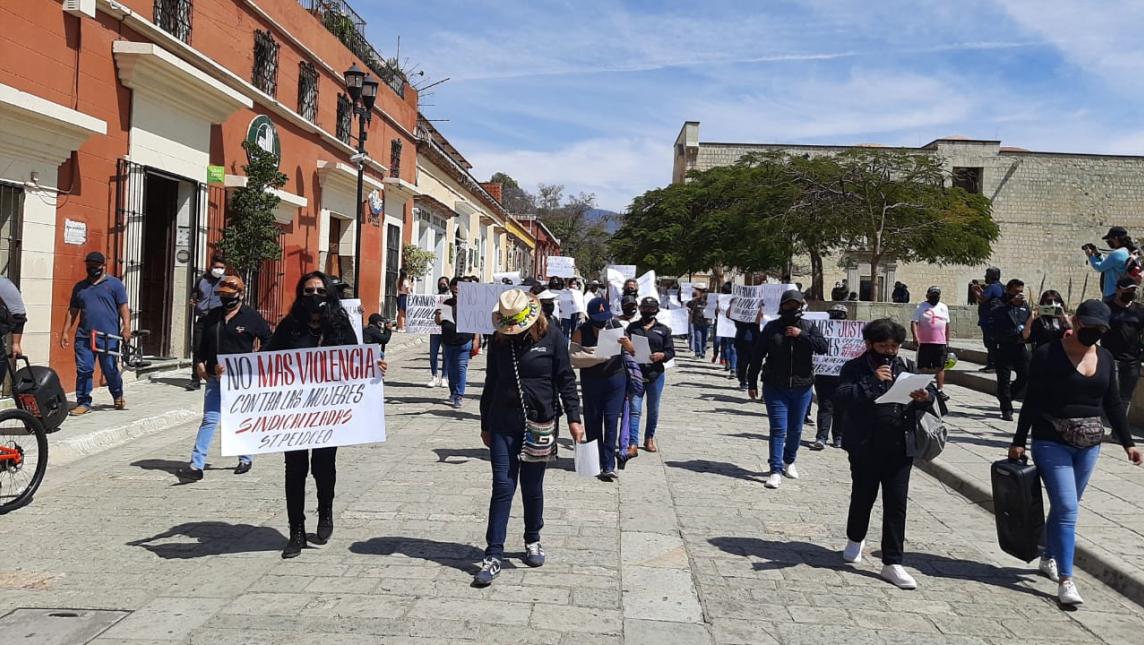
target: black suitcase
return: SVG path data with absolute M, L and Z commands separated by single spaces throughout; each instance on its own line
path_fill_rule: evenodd
M 32 366 L 27 357 L 20 357 L 26 365 L 13 374 L 13 396 L 17 407 L 31 414 L 41 420 L 47 432 L 56 432 L 69 414 L 66 395 L 56 372 L 48 366 Z
M 1041 540 L 1044 527 L 1044 509 L 1039 476 L 1035 465 L 1030 465 L 1026 459 L 1019 461 L 1006 459 L 992 463 L 991 478 L 994 509 L 999 545 L 1004 552 L 1026 562 L 1030 562 L 1041 554 Z

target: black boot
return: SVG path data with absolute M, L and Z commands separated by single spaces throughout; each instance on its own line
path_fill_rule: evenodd
M 332 535 L 334 529 L 332 507 L 319 508 L 317 530 L 315 543 L 320 544 L 326 544 Z
M 291 526 L 289 541 L 282 553 L 282 558 L 287 559 L 299 556 L 302 550 L 306 545 L 306 535 L 304 525 Z

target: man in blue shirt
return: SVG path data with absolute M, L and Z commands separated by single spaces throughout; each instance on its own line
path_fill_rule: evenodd
M 1000 282 L 1001 273 L 998 267 L 990 267 L 985 270 L 985 286 L 974 283 L 971 288 L 979 308 L 979 326 L 982 330 L 983 343 L 987 352 L 987 364 L 981 371 L 993 371 L 995 367 L 995 359 L 996 341 L 992 319 L 992 309 L 1001 304 L 1001 300 L 1006 293 Z
M 77 406 L 70 412 L 73 417 L 91 412 L 94 368 L 96 357 L 114 400 L 115 410 L 125 409 L 122 378 L 119 371 L 118 356 L 111 353 L 119 351 L 120 341 L 100 336 L 93 341 L 93 332 L 123 337 L 123 342 L 131 342 L 130 311 L 125 287 L 120 280 L 106 273 L 104 255 L 99 252 L 91 252 L 85 258 L 87 278 L 74 286 L 60 341 L 61 347 L 68 348 L 73 325 L 78 318 L 78 327 L 75 332 L 76 380 Z
M 1103 239 L 1108 245 L 1111 250 L 1107 256 L 1102 255 L 1093 244 L 1087 244 L 1082 248 L 1088 257 L 1090 265 L 1101 274 L 1101 286 L 1104 299 L 1114 298 L 1117 294 L 1117 283 L 1125 274 L 1130 254 L 1130 250 L 1133 246 L 1132 241 L 1125 228 L 1118 226 L 1110 227 L 1108 234 Z

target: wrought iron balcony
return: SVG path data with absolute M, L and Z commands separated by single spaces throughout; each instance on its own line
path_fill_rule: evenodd
M 344 0 L 298 0 L 301 4 L 317 18 L 329 32 L 336 36 L 350 51 L 364 62 L 380 81 L 389 87 L 399 96 L 404 97 L 405 78 L 399 68 L 396 59 L 386 59 L 366 40 L 365 31 L 366 21 Z

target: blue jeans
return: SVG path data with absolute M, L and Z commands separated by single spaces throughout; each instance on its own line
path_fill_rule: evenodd
M 700 358 L 704 358 L 706 350 L 709 330 L 709 326 L 705 325 L 701 326 L 692 326 L 692 349 Z
M 661 374 L 645 385 L 645 390 L 643 396 L 635 396 L 630 399 L 629 404 L 630 428 L 630 445 L 638 445 L 641 414 L 645 398 L 647 402 L 647 418 L 645 430 L 645 442 L 654 437 L 658 420 L 660 403 L 666 379 L 666 374 Z
M 221 400 L 221 391 L 220 382 L 217 377 L 207 377 L 205 384 L 203 414 L 203 419 L 198 432 L 191 460 L 191 466 L 201 471 L 204 467 L 207 454 L 220 418 Z M 252 456 L 239 456 L 240 462 L 252 463 Z
M 575 315 L 577 316 L 561 319 L 561 330 L 567 339 L 571 338 L 573 333 L 578 329 L 580 320 L 579 315 Z
M 515 431 L 510 434 L 494 432 L 490 434 L 490 459 L 492 471 L 492 488 L 486 537 L 485 557 L 503 558 L 505 542 L 513 498 L 519 481 L 524 511 L 524 542 L 529 543 L 540 541 L 540 532 L 543 527 L 543 481 L 547 463 L 541 462 L 520 462 L 519 457 L 524 433 Z
M 472 346 L 472 340 L 462 345 L 443 345 L 444 355 L 444 369 L 448 379 L 451 398 L 462 398 L 465 393 L 467 378 L 467 372 Z
M 95 361 L 98 360 L 100 368 L 112 397 L 116 399 L 123 397 L 123 383 L 118 364 L 118 357 L 105 352 L 96 354 L 92 350 L 89 338 L 76 338 L 74 345 L 77 375 L 76 376 L 76 396 L 77 404 L 90 407 L 92 402 L 91 394 L 93 387 L 93 381 Z M 105 341 L 108 351 L 118 351 L 119 341 L 109 339 Z
M 431 334 L 429 338 L 429 353 L 431 376 L 435 378 L 438 376 L 438 358 L 441 345 L 441 334 Z
M 720 350 L 722 355 L 726 361 L 728 371 L 735 373 L 737 369 L 737 351 L 736 351 L 733 338 L 720 338 Z
M 588 441 L 598 440 L 600 463 L 602 472 L 614 472 L 619 425 L 623 414 L 623 406 L 626 392 L 627 376 L 626 372 L 621 372 L 611 377 L 605 378 L 582 378 L 580 382 L 582 390 L 583 418 Z
M 1045 534 L 1046 548 L 1044 556 L 1055 558 L 1060 576 L 1072 576 L 1076 541 L 1075 534 L 1080 499 L 1098 460 L 1100 448 L 1099 444 L 1086 448 L 1077 448 L 1063 443 L 1033 440 L 1032 454 L 1050 501 Z
M 770 453 L 769 462 L 773 473 L 781 473 L 785 471 L 785 465 L 795 463 L 805 419 L 812 397 L 811 387 L 791 388 L 783 388 L 764 384 L 763 395 L 766 405 L 770 429 Z

